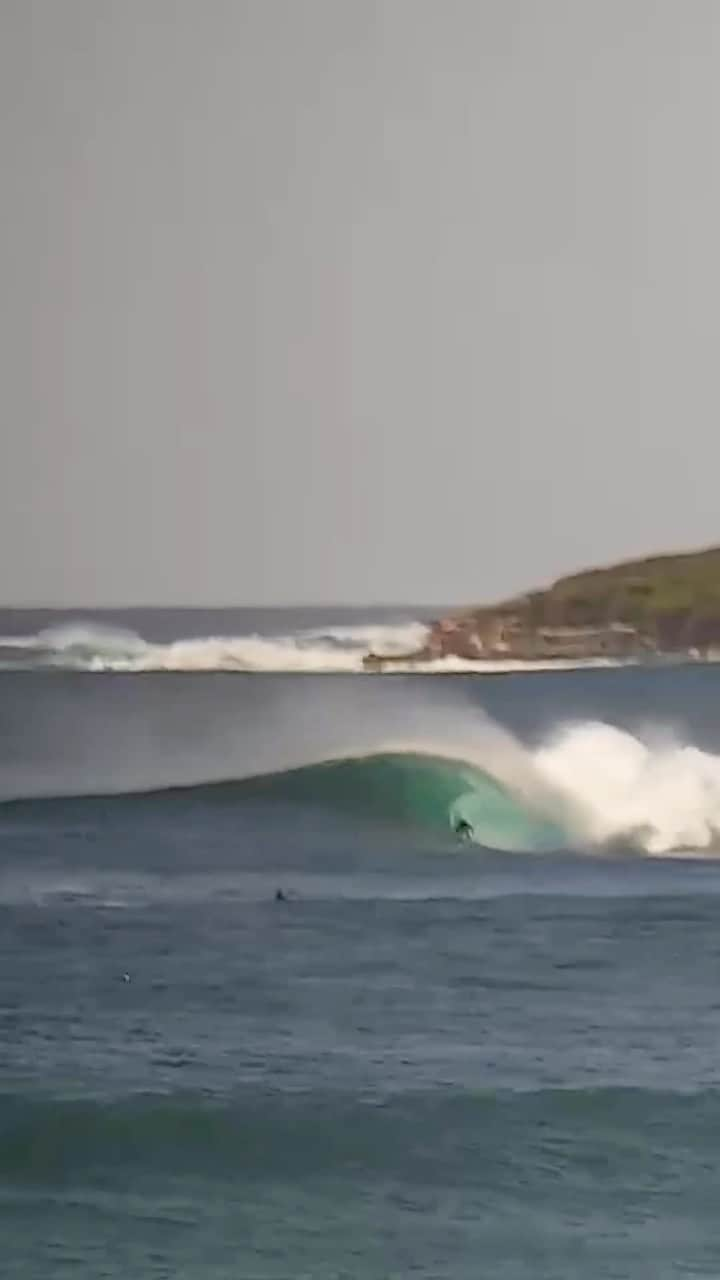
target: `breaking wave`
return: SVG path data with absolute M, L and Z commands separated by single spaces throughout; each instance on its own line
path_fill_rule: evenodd
M 561 802 L 554 812 L 547 795 L 538 792 L 530 794 L 504 786 L 497 778 L 468 761 L 397 751 L 357 758 L 342 759 L 246 781 L 240 785 L 246 795 L 335 809 L 367 818 L 406 822 L 455 834 L 482 847 L 513 852 L 533 852 L 561 850 L 571 842 L 570 828 L 561 820 Z
M 364 656 L 370 651 L 387 657 L 420 649 L 428 629 L 420 622 L 310 628 L 283 635 L 225 635 L 179 638 L 162 644 L 146 640 L 137 632 L 100 623 L 67 622 L 27 635 L 0 637 L 0 666 L 13 669 L 45 667 L 92 671 L 141 672 L 166 671 L 362 672 Z
M 625 848 L 655 856 L 720 851 L 720 758 L 695 747 L 671 744 L 651 746 L 628 732 L 604 723 L 587 723 L 566 728 L 533 752 L 504 734 L 491 748 L 461 758 L 397 748 L 359 758 L 340 759 L 249 780 L 245 786 L 268 796 L 452 830 L 466 840 L 486 848 L 516 852 Z
M 392 624 L 366 624 L 309 628 L 286 634 L 213 635 L 181 638 L 162 643 L 149 641 L 133 630 L 98 623 L 65 622 L 28 635 L 0 636 L 0 669 L 13 670 L 42 668 L 124 673 L 224 671 L 228 672 L 363 673 L 363 660 L 369 655 L 395 659 L 389 669 L 397 672 L 440 673 L 495 671 L 617 665 L 608 659 L 529 662 L 511 660 L 481 663 L 450 656 L 439 660 L 397 660 L 421 650 L 429 628 L 419 620 Z
M 533 751 L 494 725 L 482 749 L 392 745 L 358 754 L 339 755 L 229 779 L 186 780 L 110 793 L 100 785 L 87 794 L 65 790 L 65 799 L 85 800 L 102 795 L 112 803 L 158 803 L 241 804 L 257 800 L 341 813 L 358 821 L 408 824 L 458 837 L 465 843 L 507 852 L 538 852 L 622 850 L 651 855 L 715 856 L 720 850 L 720 757 L 681 744 L 652 745 L 616 727 L 598 722 L 567 727 Z M 50 795 L 23 800 L 6 797 L 5 803 L 54 803 Z
M 192 792 L 222 783 L 239 804 L 253 794 L 364 819 L 409 823 L 494 849 L 526 851 L 630 849 L 652 855 L 720 852 L 720 756 L 680 736 L 605 723 L 577 705 L 578 680 L 568 680 L 564 708 L 557 682 L 509 682 L 506 690 L 477 681 L 183 679 L 138 680 L 120 675 L 116 679 L 6 680 L 0 748 L 0 801 L 36 801 L 49 797 L 105 796 L 120 804 L 122 795 Z M 173 654 L 185 671 L 190 651 L 213 667 L 207 638 L 151 645 L 132 630 L 65 623 L 12 642 L 69 666 L 102 662 L 112 669 L 144 670 Z M 287 669 L 290 653 L 300 662 L 359 663 L 368 647 L 405 648 L 418 637 L 411 625 L 318 626 L 283 638 L 256 637 L 265 664 L 274 644 L 284 651 L 276 666 Z M 532 684 L 536 723 L 530 743 L 489 717 L 476 699 L 510 708 L 521 725 Z M 604 680 L 616 700 L 635 678 L 631 672 L 592 676 L 595 706 Z M 240 646 L 247 664 L 249 637 L 215 643 Z M 661 672 L 650 683 L 661 689 Z

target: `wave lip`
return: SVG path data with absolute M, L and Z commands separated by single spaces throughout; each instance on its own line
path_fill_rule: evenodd
M 467 841 L 488 848 L 513 852 L 559 851 L 567 847 L 570 837 L 558 818 L 545 809 L 538 800 L 508 788 L 490 773 L 467 760 L 395 749 L 374 754 L 338 759 L 249 780 L 243 785 L 246 792 L 264 798 L 321 806 L 361 817 L 413 824 L 447 833 L 450 829 Z
M 511 740 L 503 747 L 498 737 L 476 751 L 399 746 L 266 776 L 253 784 L 261 793 L 371 816 L 388 818 L 456 832 L 464 840 L 486 848 L 510 852 L 613 851 L 617 849 L 654 856 L 714 856 L 720 849 L 720 758 L 692 746 L 669 743 L 654 746 L 612 725 L 589 722 L 568 728 L 533 752 Z
M 66 786 L 54 790 L 7 793 L 2 806 L 89 800 L 93 798 L 194 796 L 199 804 L 241 804 L 252 799 L 348 814 L 353 819 L 413 826 L 458 837 L 465 843 L 506 852 L 627 852 L 659 857 L 714 857 L 720 854 L 720 758 L 692 746 L 667 744 L 654 747 L 609 724 L 587 723 L 567 728 L 533 751 L 497 729 L 478 747 L 423 742 L 387 743 L 355 752 L 284 761 L 277 769 L 239 775 L 156 780 L 152 785 L 102 786 L 79 792 Z

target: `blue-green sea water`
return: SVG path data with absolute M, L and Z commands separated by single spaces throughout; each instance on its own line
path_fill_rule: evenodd
M 710 666 L 446 676 L 92 670 L 93 662 L 51 662 L 47 640 L 29 661 L 17 643 L 0 673 L 0 1270 L 10 1280 L 172 1277 L 178 1280 L 390 1280 L 664 1279 L 720 1274 L 720 673 Z

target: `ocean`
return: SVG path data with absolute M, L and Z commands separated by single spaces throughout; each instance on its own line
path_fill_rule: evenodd
M 702 664 L 494 672 L 360 674 L 366 648 L 402 653 L 424 633 L 414 611 L 235 611 L 209 613 L 142 611 L 102 615 L 0 614 L 0 1274 L 9 1280 L 169 1278 L 176 1280 L 477 1280 L 647 1280 L 720 1274 L 720 671 Z

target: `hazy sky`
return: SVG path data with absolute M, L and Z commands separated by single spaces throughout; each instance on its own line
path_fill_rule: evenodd
M 267 603 L 289 601 L 468 601 L 494 597 L 584 564 L 647 550 L 720 542 L 720 4 L 715 0 L 0 0 L 0 431 L 0 601 L 20 603 Z

